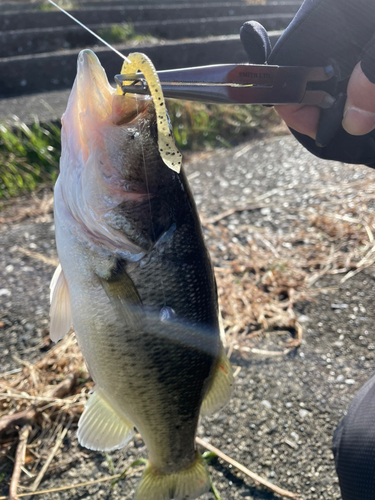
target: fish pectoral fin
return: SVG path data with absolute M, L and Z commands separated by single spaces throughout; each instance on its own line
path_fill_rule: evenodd
M 123 266 L 121 262 L 117 262 L 116 268 L 111 270 L 111 273 L 107 276 L 102 276 L 98 275 L 99 280 L 113 307 L 116 312 L 118 318 L 127 325 L 131 324 L 136 325 L 139 321 L 143 314 L 142 302 L 135 285 Z
M 83 413 L 79 421 L 77 435 L 79 443 L 83 446 L 91 450 L 108 451 L 124 447 L 131 439 L 134 433 L 133 431 L 134 427 L 127 419 L 117 413 L 112 407 L 104 398 L 100 390 L 97 389 L 91 396 L 86 405 Z
M 52 341 L 56 342 L 64 337 L 66 333 L 68 333 L 72 324 L 72 319 L 70 297 L 67 283 L 61 265 L 59 264 L 54 273 L 50 286 L 50 337 Z
M 215 412 L 225 406 L 229 400 L 231 395 L 234 381 L 232 368 L 223 348 L 219 359 L 216 366 L 214 375 L 204 399 L 201 408 L 201 415 L 209 415 Z
M 169 475 L 160 473 L 153 467 L 151 463 L 147 465 L 135 494 L 135 500 L 193 500 L 210 490 L 210 479 L 202 457 L 197 451 L 196 458 L 190 467 L 181 471 Z

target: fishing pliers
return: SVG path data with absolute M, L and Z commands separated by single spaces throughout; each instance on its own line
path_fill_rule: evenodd
M 251 64 L 208 66 L 167 71 L 160 71 L 159 75 L 166 97 L 171 97 L 209 102 L 263 104 L 267 105 L 286 104 L 316 105 L 321 108 L 320 119 L 316 140 L 291 130 L 297 139 L 310 151 L 321 158 L 337 160 L 350 163 L 362 163 L 375 167 L 375 132 L 362 136 L 350 136 L 341 126 L 346 99 L 346 91 L 350 76 L 357 63 L 361 61 L 363 71 L 371 81 L 375 83 L 375 2 L 370 0 L 306 0 L 295 17 L 272 49 L 267 32 L 259 23 L 252 21 L 245 23 L 240 33 L 246 56 Z M 141 74 L 139 80 L 124 90 L 131 92 L 139 92 L 139 87 L 143 86 L 143 93 L 147 93 L 147 86 L 143 85 Z

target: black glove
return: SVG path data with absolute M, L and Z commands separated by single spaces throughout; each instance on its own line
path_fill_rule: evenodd
M 264 28 L 256 22 L 245 23 L 241 29 L 241 39 L 249 58 L 249 62 L 257 64 L 266 62 L 273 65 L 324 66 L 333 63 L 339 71 L 339 83 L 336 95 L 337 103 L 332 108 L 322 111 L 316 141 L 307 136 L 291 130 L 294 135 L 301 144 L 316 156 L 326 159 L 331 159 L 349 163 L 364 164 L 375 168 L 375 132 L 360 136 L 349 135 L 341 126 L 342 114 L 346 99 L 346 89 L 349 78 L 356 64 L 361 61 L 362 70 L 371 82 L 375 84 L 375 0 L 305 0 L 294 19 L 271 50 L 268 35 Z

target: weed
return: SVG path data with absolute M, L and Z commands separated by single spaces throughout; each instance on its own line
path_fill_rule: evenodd
M 48 12 L 51 11 L 58 11 L 58 9 L 50 3 L 47 1 L 43 1 L 37 6 L 39 6 L 39 10 Z M 77 8 L 77 4 L 73 1 L 69 0 L 61 0 L 58 4 L 66 10 L 71 10 L 75 8 Z
M 115 469 L 113 461 L 110 455 L 106 452 L 105 451 L 105 455 L 108 466 L 109 469 L 111 474 L 114 475 L 115 473 Z
M 132 24 L 126 23 L 120 24 L 115 24 L 108 27 L 97 30 L 97 34 L 109 43 L 119 43 L 129 41 L 146 41 L 152 38 L 151 36 L 146 34 L 142 35 L 136 33 Z
M 253 136 L 256 132 L 263 131 L 271 124 L 279 123 L 279 120 L 273 109 L 261 106 L 237 105 L 219 105 L 190 102 L 184 102 L 173 100 L 168 100 L 167 105 L 177 146 L 182 150 L 194 150 L 211 149 L 219 147 L 231 147 Z
M 143 459 L 138 459 L 136 460 L 130 464 L 130 466 L 126 468 L 124 472 L 121 475 L 121 476 L 111 483 L 112 488 L 119 482 L 123 479 L 125 478 L 128 473 L 129 469 L 142 465 L 147 465 L 147 460 Z
M 278 118 L 272 109 L 259 106 L 242 106 L 210 105 L 199 103 L 169 100 L 167 104 L 178 149 L 196 151 L 218 147 L 230 148 L 251 137 L 260 130 L 265 130 L 271 125 L 277 123 Z M 18 120 L 11 127 L 0 123 L 0 199 L 14 197 L 34 190 L 41 184 L 52 184 L 57 178 L 60 153 L 61 149 L 60 142 L 61 131 L 60 127 L 54 124 L 42 124 L 35 122 L 29 126 Z
M 52 124 L 45 125 L 35 122 L 29 126 L 18 120 L 11 128 L 0 123 L 0 198 L 10 198 L 33 190 L 40 184 L 50 184 L 56 180 L 60 153 L 60 128 Z

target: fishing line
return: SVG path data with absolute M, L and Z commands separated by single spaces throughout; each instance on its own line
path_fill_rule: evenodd
M 138 128 L 140 136 L 140 142 L 142 154 L 143 163 L 145 178 L 147 192 L 148 196 L 148 200 L 152 227 L 153 239 L 155 242 L 156 238 L 152 217 L 152 209 L 150 195 L 148 180 L 145 158 L 141 128 L 141 124 L 139 119 Z M 165 307 L 166 305 L 166 299 L 164 283 L 162 278 L 160 277 L 161 286 L 163 294 L 163 301 Z M 136 105 L 137 117 L 139 113 L 138 102 L 138 96 L 139 95 L 135 94 Z
M 121 53 L 101 37 L 64 9 L 57 4 L 52 0 L 47 1 L 54 6 L 95 37 L 118 55 L 128 63 L 131 64 L 131 62 L 126 56 Z M 151 221 L 152 223 L 152 209 L 150 197 L 149 187 L 147 173 L 144 150 L 141 131 L 140 124 L 139 125 L 139 132 L 141 140 L 140 140 L 143 162 L 145 177 L 149 206 Z M 163 280 L 161 278 L 161 286 L 163 293 L 163 297 L 164 307 L 166 304 L 166 300 L 164 284 Z M 139 114 L 138 101 L 138 97 L 136 96 L 136 103 L 137 115 Z M 155 240 L 155 234 L 153 222 L 152 224 L 153 239 Z
M 64 9 L 58 5 L 52 0 L 48 0 L 48 2 L 57 8 L 66 15 L 86 30 L 118 55 L 127 62 L 130 63 L 130 60 L 106 41 L 93 31 L 90 29 L 85 25 Z

